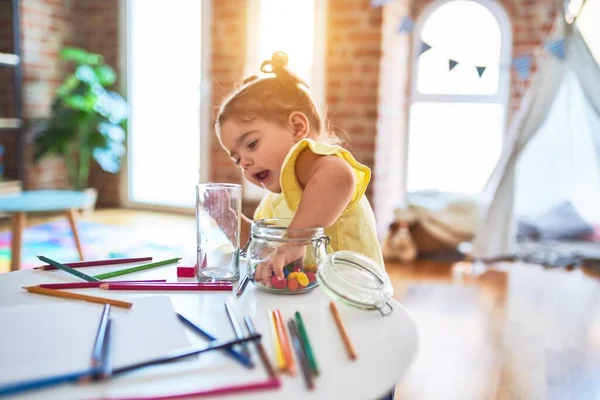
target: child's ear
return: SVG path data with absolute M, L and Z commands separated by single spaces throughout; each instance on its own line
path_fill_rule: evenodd
M 304 113 L 298 111 L 294 111 L 289 115 L 288 119 L 294 138 L 297 142 L 307 137 L 310 130 L 310 127 L 308 119 Z

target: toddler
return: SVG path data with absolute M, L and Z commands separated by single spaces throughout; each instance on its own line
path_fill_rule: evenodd
M 278 218 L 290 219 L 288 234 L 300 229 L 323 227 L 330 240 L 331 251 L 348 250 L 364 254 L 384 267 L 380 244 L 377 238 L 374 213 L 364 194 L 370 181 L 371 173 L 369 168 L 356 161 L 350 152 L 339 145 L 338 138 L 327 130 L 322 113 L 311 96 L 305 83 L 287 68 L 288 57 L 285 53 L 277 52 L 260 66 L 265 77 L 252 76 L 224 100 L 220 107 L 216 120 L 216 131 L 222 146 L 250 182 L 269 191 L 257 208 L 253 219 Z M 267 261 L 257 267 L 254 278 L 270 287 L 272 274 L 284 280 L 283 267 L 305 255 L 295 246 L 280 246 Z

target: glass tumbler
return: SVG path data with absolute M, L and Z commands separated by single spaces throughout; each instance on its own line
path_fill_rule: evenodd
M 239 252 L 242 194 L 242 186 L 238 184 L 220 183 L 204 183 L 196 185 L 196 208 L 198 281 L 223 281 L 234 282 L 239 279 Z

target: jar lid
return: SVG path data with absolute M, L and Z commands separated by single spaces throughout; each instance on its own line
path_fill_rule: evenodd
M 320 285 L 331 298 L 340 300 L 352 306 L 365 309 L 377 309 L 385 316 L 393 310 L 388 302 L 393 294 L 393 287 L 387 274 L 384 269 L 371 259 L 359 253 L 348 251 L 337 251 L 326 256 L 320 261 L 317 271 L 317 279 Z M 390 309 L 384 314 L 384 310 L 386 306 Z

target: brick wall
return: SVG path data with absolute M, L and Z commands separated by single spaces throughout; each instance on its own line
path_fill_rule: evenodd
M 329 5 L 327 19 L 326 58 L 325 75 L 327 80 L 325 85 L 327 105 L 331 124 L 348 135 L 350 142 L 349 148 L 357 159 L 372 169 L 374 166 L 378 111 L 377 110 L 378 96 L 379 62 L 381 57 L 382 21 L 382 8 L 372 8 L 368 0 L 329 0 Z M 374 173 L 372 182 L 366 195 L 370 196 L 377 178 Z
M 119 11 L 121 6 L 119 0 L 86 1 L 76 0 L 76 13 L 78 17 L 76 28 L 80 46 L 93 53 L 101 54 L 104 58 L 104 62 L 110 66 L 116 71 L 118 79 L 125 79 L 119 74 L 118 64 L 120 48 L 119 37 Z M 112 207 L 120 205 L 125 195 L 123 191 L 126 175 L 123 168 L 118 174 L 113 174 L 103 171 L 96 162 L 92 162 L 89 184 L 98 190 L 98 199 L 97 206 L 102 207 Z M 119 80 L 112 90 L 118 91 Z
M 229 0 L 227 1 L 213 1 L 212 6 L 211 31 L 212 58 L 211 62 L 212 78 L 213 83 L 211 104 L 215 109 L 227 94 L 244 78 L 244 71 L 246 60 L 246 25 L 247 14 L 245 9 L 247 5 L 247 0 Z M 241 174 L 238 168 L 232 163 L 230 158 L 221 147 L 215 136 L 214 126 L 211 130 L 211 170 L 209 175 L 211 181 L 241 183 Z

